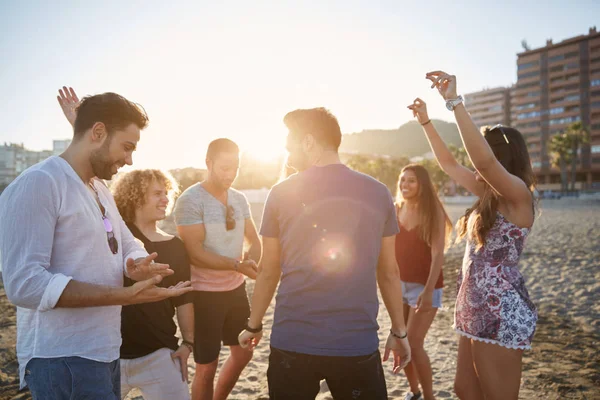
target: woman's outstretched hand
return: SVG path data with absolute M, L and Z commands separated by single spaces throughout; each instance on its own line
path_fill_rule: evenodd
M 444 99 L 455 99 L 458 97 L 457 92 L 457 87 L 456 76 L 448 74 L 442 71 L 434 71 L 426 73 L 426 79 L 432 80 L 432 84 L 431 88 L 437 87 L 438 90 Z
M 413 112 L 413 116 L 417 118 L 418 122 L 421 124 L 426 123 L 429 119 L 427 111 L 426 103 L 422 100 L 420 98 L 416 98 L 413 102 L 413 104 L 406 107 Z

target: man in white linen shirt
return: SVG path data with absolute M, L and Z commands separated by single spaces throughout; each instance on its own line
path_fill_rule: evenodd
M 168 289 L 155 286 L 165 276 L 173 273 L 168 265 L 153 263 L 156 253 L 149 255 L 135 239 L 122 220 L 110 192 L 101 179 L 109 179 L 125 164 L 132 165 L 132 155 L 140 136 L 140 130 L 146 127 L 148 118 L 141 107 L 114 93 L 106 93 L 82 99 L 77 109 L 63 107 L 68 118 L 74 122 L 74 138 L 68 149 L 58 157 L 52 157 L 26 170 L 0 196 L 0 253 L 5 288 L 8 299 L 17 306 L 17 352 L 22 387 L 28 385 L 34 399 L 120 399 L 119 349 L 121 344 L 120 327 L 121 305 L 157 301 L 191 291 L 190 282 L 184 282 Z M 74 92 L 65 89 L 58 101 L 73 103 Z M 138 282 L 130 287 L 123 287 L 123 273 Z

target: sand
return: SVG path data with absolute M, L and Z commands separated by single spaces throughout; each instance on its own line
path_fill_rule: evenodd
M 542 211 L 528 240 L 521 263 L 521 269 L 526 279 L 531 296 L 538 307 L 540 316 L 532 350 L 525 352 L 520 399 L 600 399 L 600 360 L 597 349 L 600 344 L 600 271 L 600 202 L 577 200 L 547 200 L 541 205 Z M 451 330 L 454 302 L 456 271 L 460 266 L 465 244 L 452 247 L 446 256 L 444 306 L 438 313 L 424 343 L 432 362 L 436 397 L 442 399 L 456 398 L 452 390 L 456 365 L 457 337 Z M 4 291 L 0 288 L 0 399 L 30 399 L 29 393 L 18 393 L 17 364 L 15 358 L 15 328 L 16 320 L 14 309 L 7 301 Z M 265 337 L 255 352 L 254 358 L 243 373 L 229 399 L 268 399 L 266 376 L 269 347 L 269 328 L 272 323 L 273 311 L 272 304 L 265 319 Z M 391 375 L 391 363 L 385 365 L 389 399 L 402 399 L 408 387 L 404 374 Z M 391 323 L 383 306 L 379 316 L 381 344 Z M 447 208 L 454 220 L 464 211 L 465 206 L 453 205 Z M 324 381 L 318 399 L 331 399 Z M 194 374 L 193 361 L 190 357 L 189 369 L 190 377 Z M 225 349 L 220 356 L 220 364 L 224 361 L 228 353 Z M 137 399 L 138 393 L 132 392 L 128 399 Z M 253 283 L 249 282 L 247 291 L 252 292 Z M 257 215 L 261 207 L 256 206 Z

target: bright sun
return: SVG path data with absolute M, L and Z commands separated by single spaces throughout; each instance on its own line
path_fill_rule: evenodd
M 275 140 L 267 135 L 263 135 L 262 137 L 259 137 L 251 143 L 245 143 L 242 147 L 242 152 L 248 153 L 254 158 L 260 161 L 267 162 L 274 162 L 285 156 L 286 153 L 283 140 Z

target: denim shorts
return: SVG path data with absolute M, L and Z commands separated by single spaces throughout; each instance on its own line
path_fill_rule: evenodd
M 407 282 L 401 281 L 402 290 L 403 298 L 403 302 L 411 307 L 416 308 L 418 296 L 422 293 L 424 289 L 424 285 L 417 283 Z M 440 308 L 442 305 L 442 300 L 443 288 L 434 289 L 432 299 L 432 307 L 436 308 Z

